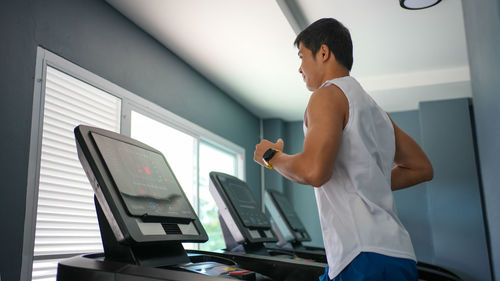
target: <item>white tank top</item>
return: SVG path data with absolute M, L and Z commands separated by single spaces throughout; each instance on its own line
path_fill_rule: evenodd
M 391 173 L 395 152 L 395 142 L 394 129 L 390 120 L 386 113 L 378 106 L 353 77 L 347 76 L 324 82 L 321 88 L 334 84 L 342 90 L 347 98 L 349 105 L 349 119 L 343 131 L 342 138 L 331 179 L 321 187 L 314 188 L 329 268 L 329 278 L 334 279 L 360 252 L 373 252 L 395 257 L 406 258 L 416 260 L 409 234 L 400 221 L 397 216 L 391 189 Z M 308 133 L 304 123 L 304 134 Z

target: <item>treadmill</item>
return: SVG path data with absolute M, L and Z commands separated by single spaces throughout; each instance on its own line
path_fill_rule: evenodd
M 94 190 L 94 199 L 105 253 L 81 255 L 61 261 L 58 265 L 57 281 L 66 281 L 101 280 L 105 281 L 188 280 L 226 280 L 230 279 L 253 280 L 316 280 L 324 270 L 324 265 L 308 264 L 298 261 L 236 253 L 229 254 L 203 251 L 185 250 L 181 242 L 204 242 L 208 240 L 208 236 L 163 155 L 158 150 L 128 137 L 102 129 L 81 125 L 75 128 L 75 137 L 80 161 Z
M 272 227 L 272 221 L 261 210 L 253 196 L 247 184 L 236 177 L 226 174 L 218 172 L 211 172 L 209 189 L 219 209 L 219 218 L 226 245 L 226 251 L 231 252 L 241 252 L 269 256 L 275 256 L 288 259 L 301 260 L 308 262 L 314 260 L 309 256 L 304 258 L 298 255 L 293 250 L 276 247 L 266 247 L 266 245 L 271 245 L 279 240 L 277 229 Z M 325 264 L 326 260 L 323 253 L 321 264 Z
M 287 199 L 283 194 L 276 191 L 266 190 L 265 192 L 264 201 L 267 213 L 271 216 L 273 229 L 277 234 L 279 239 L 277 243 L 267 244 L 266 247 L 270 249 L 280 249 L 292 253 L 301 258 L 314 260 L 314 261 L 326 263 L 326 254 L 324 248 L 304 246 L 301 242 L 311 241 L 310 236 L 297 214 Z
M 257 206 L 249 188 L 246 183 L 233 176 L 217 172 L 210 172 L 210 191 L 219 208 L 221 227 L 223 231 L 228 251 L 237 251 L 242 250 L 247 252 L 271 256 L 275 255 L 308 261 L 312 260 L 314 264 L 326 262 L 326 255 L 324 248 L 303 246 L 302 241 L 310 241 L 310 236 L 291 205 L 283 194 L 273 191 L 267 191 L 265 195 L 265 205 L 272 218 L 272 222 L 268 219 L 264 222 L 264 215 Z M 419 275 L 419 280 L 440 281 L 461 281 L 459 277 L 453 273 L 441 267 L 417 261 L 417 267 Z

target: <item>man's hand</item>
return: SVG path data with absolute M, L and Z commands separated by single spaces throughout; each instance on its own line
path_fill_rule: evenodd
M 263 160 L 263 156 L 266 151 L 270 148 L 276 149 L 282 151 L 283 151 L 284 143 L 283 141 L 280 137 L 275 144 L 265 139 L 261 140 L 261 141 L 258 145 L 257 143 L 254 153 L 254 161 L 261 165 L 262 166 L 266 167 L 266 165 Z

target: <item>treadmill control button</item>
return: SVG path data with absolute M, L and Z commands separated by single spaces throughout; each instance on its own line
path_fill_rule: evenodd
M 243 280 L 256 280 L 256 277 L 255 272 L 254 272 L 247 270 L 237 270 L 229 272 L 229 276 L 237 278 Z

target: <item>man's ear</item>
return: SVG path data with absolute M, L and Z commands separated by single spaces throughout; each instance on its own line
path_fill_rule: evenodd
M 333 59 L 335 59 L 334 54 L 331 52 L 326 44 L 322 44 L 318 52 L 321 59 L 324 62 L 329 61 L 327 60 L 331 58 L 329 57 L 333 57 Z

